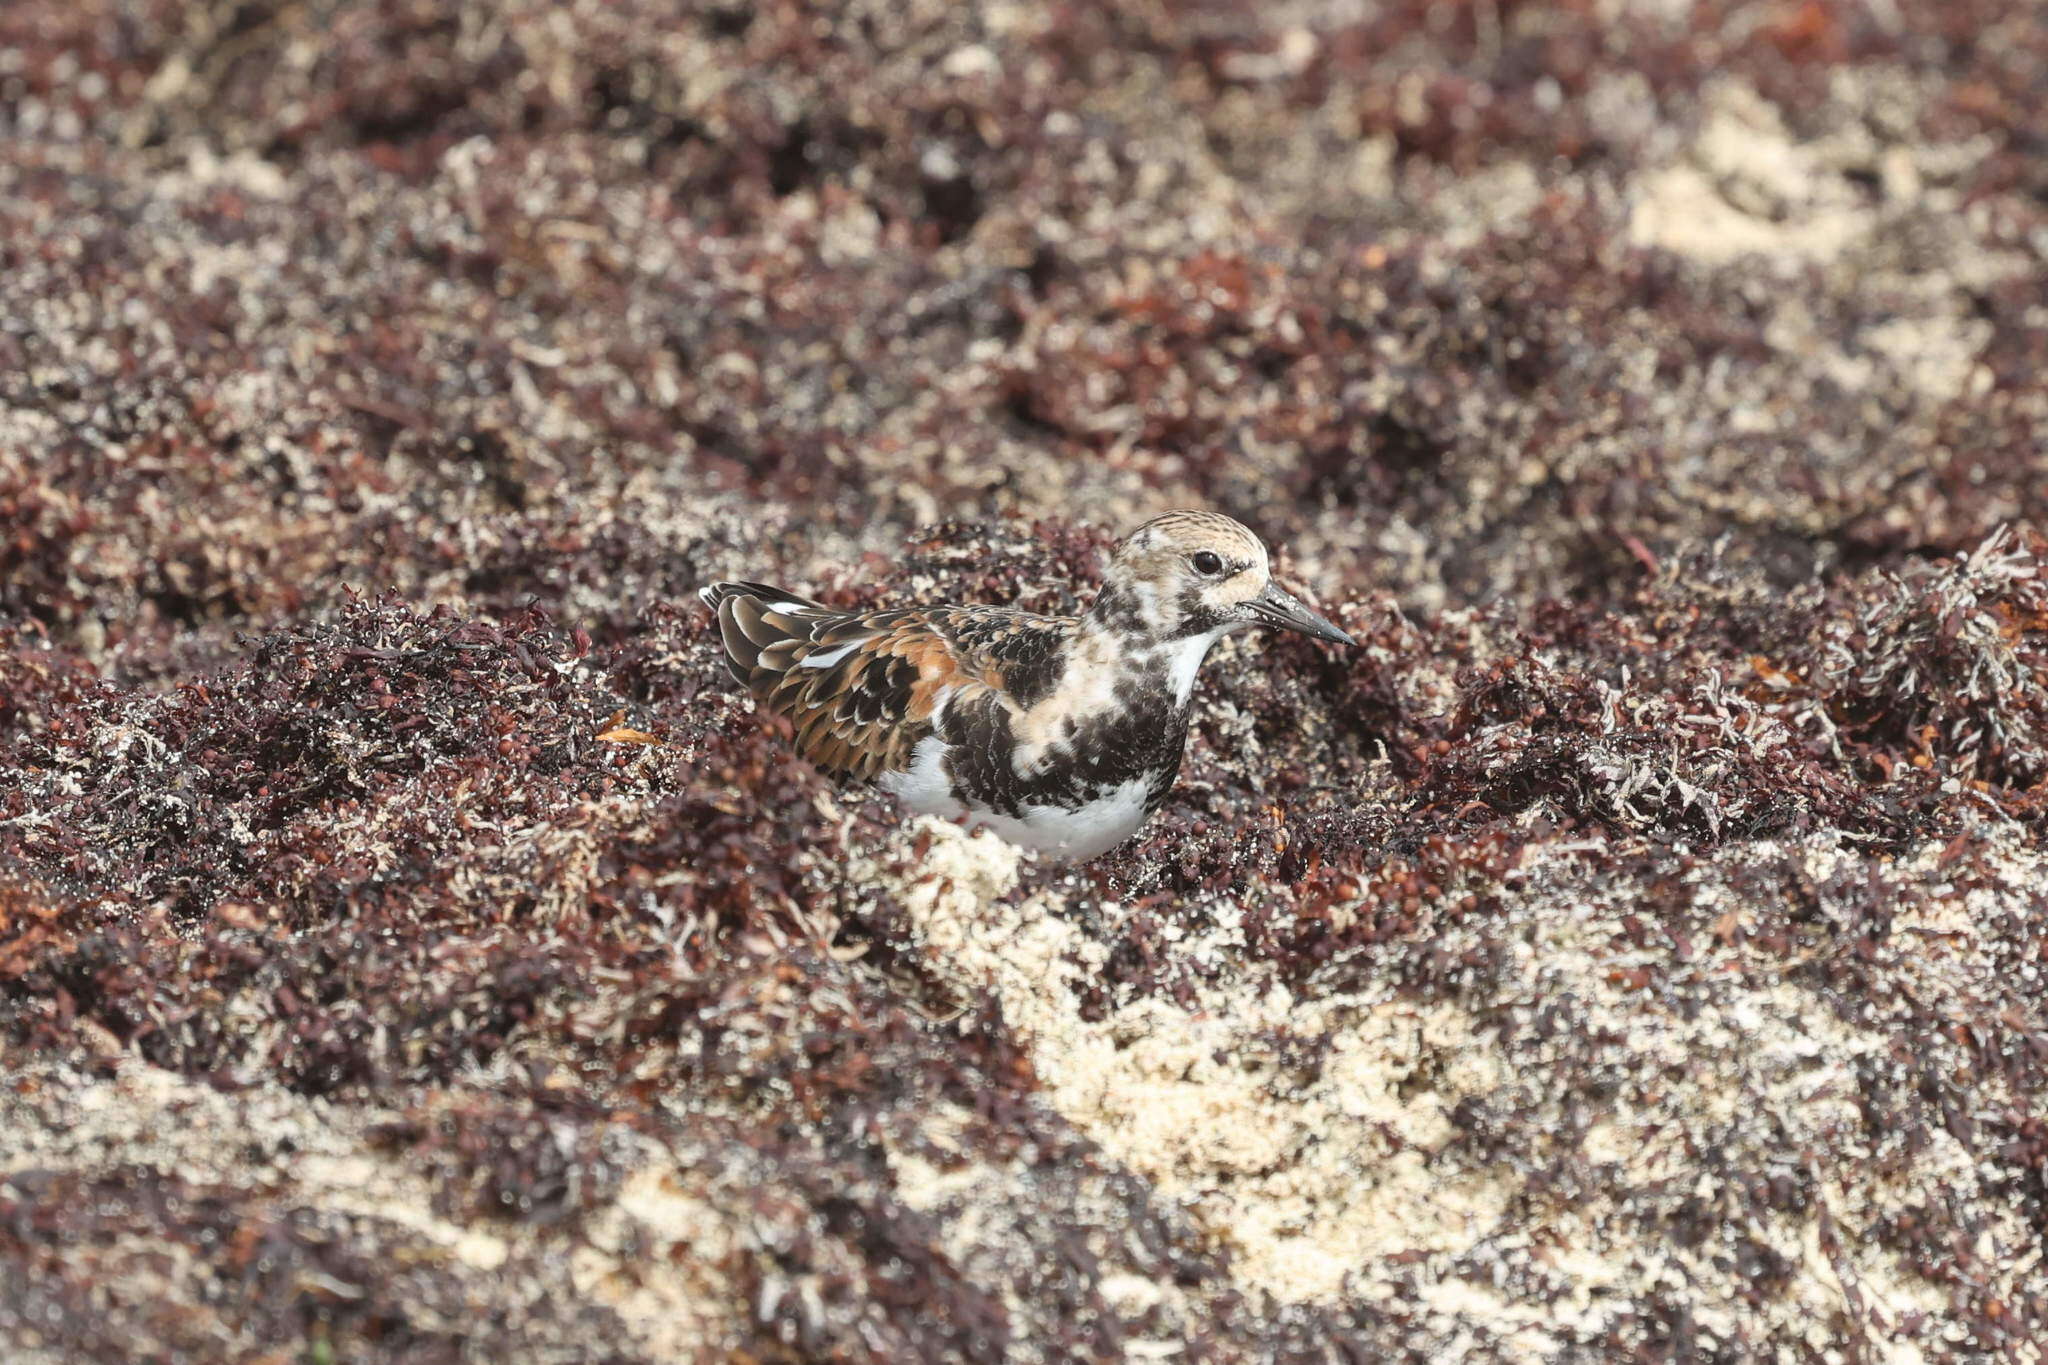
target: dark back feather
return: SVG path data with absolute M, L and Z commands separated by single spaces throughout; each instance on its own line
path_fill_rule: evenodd
M 1009 706 L 1026 706 L 1057 682 L 1061 654 L 1075 621 L 992 607 L 933 607 L 851 612 L 829 608 L 769 585 L 723 581 L 701 590 L 700 597 L 715 611 L 729 671 L 769 707 L 793 720 L 799 749 L 822 768 L 842 777 L 865 781 L 880 772 L 906 767 L 918 741 L 931 733 L 933 714 L 943 700 L 953 703 L 993 695 Z

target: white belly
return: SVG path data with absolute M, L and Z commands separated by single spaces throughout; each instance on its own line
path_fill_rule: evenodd
M 1093 801 L 1074 809 L 1051 806 L 1025 806 L 1021 818 L 987 811 L 971 811 L 972 825 L 985 826 L 1015 844 L 1068 859 L 1087 859 L 1111 849 L 1133 835 L 1146 819 L 1145 803 L 1149 782 L 1138 778 L 1115 787 Z
M 918 745 L 908 770 L 881 774 L 876 782 L 914 812 L 952 819 L 966 817 L 969 827 L 984 827 L 1019 846 L 1073 860 L 1092 858 L 1129 838 L 1144 823 L 1148 780 L 1141 778 L 1124 782 L 1079 808 L 1027 805 L 1017 817 L 962 803 L 955 797 L 943 767 L 944 742 L 930 736 Z

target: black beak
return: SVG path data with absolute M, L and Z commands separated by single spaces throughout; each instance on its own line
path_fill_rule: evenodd
M 1270 583 L 1259 595 L 1244 604 L 1250 619 L 1261 623 L 1296 631 L 1315 638 L 1345 645 L 1357 643 L 1348 634 L 1277 586 Z

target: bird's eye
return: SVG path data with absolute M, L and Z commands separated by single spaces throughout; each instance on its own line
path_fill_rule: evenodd
M 1198 573 L 1208 576 L 1214 576 L 1220 574 L 1223 568 L 1223 562 L 1216 553 L 1209 551 L 1201 551 L 1191 556 L 1191 563 Z

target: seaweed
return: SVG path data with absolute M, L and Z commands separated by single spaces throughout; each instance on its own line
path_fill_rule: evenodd
M 14 1 L 0 9 L 0 1272 L 0 1341 L 24 1359 L 814 1359 L 1616 1360 L 2038 1356 L 2048 1047 L 2048 478 L 2038 14 L 2011 4 L 1377 5 L 740 5 Z M 954 599 L 1078 611 L 1119 531 L 1180 504 L 1240 516 L 1360 647 L 1237 636 L 1205 670 L 1181 784 L 1137 839 L 1082 869 L 1034 864 L 825 781 L 724 675 L 693 588 L 743 575 L 847 606 Z

